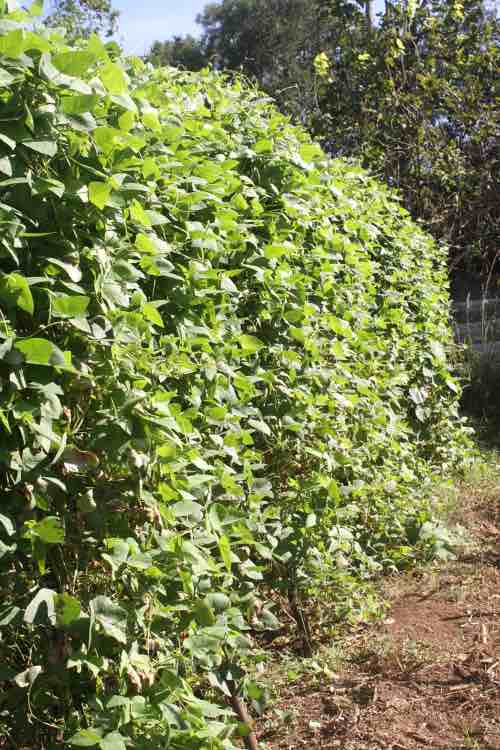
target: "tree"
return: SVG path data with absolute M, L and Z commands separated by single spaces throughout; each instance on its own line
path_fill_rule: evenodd
M 156 66 L 172 66 L 194 71 L 198 71 L 205 67 L 208 63 L 208 58 L 204 50 L 200 39 L 195 38 L 191 35 L 184 36 L 176 36 L 169 40 L 163 42 L 157 41 L 154 42 L 146 58 Z
M 119 12 L 112 7 L 111 0 L 53 0 L 52 9 L 45 22 L 48 26 L 63 27 L 66 31 L 66 35 L 69 41 L 79 38 L 88 38 L 93 32 L 109 37 L 117 31 Z
M 315 107 L 314 58 L 332 32 L 332 27 L 326 20 L 329 10 L 316 0 L 224 0 L 220 2 L 208 4 L 196 20 L 203 27 L 202 42 L 209 58 L 217 68 L 237 70 L 254 79 L 277 100 L 283 110 L 302 122 L 306 122 L 310 113 Z
M 499 105 L 497 72 L 500 59 L 500 25 L 495 14 L 486 8 L 481 0 L 471 0 L 461 3 L 450 0 L 431 0 L 418 6 L 410 3 L 388 2 L 380 24 L 368 40 L 358 35 L 357 43 L 330 50 L 329 80 L 320 88 L 318 117 L 310 124 L 331 150 L 359 157 L 363 163 L 401 191 L 406 206 L 416 218 L 421 219 L 435 236 L 449 244 L 451 265 L 475 265 L 489 270 L 496 259 L 500 224 L 498 130 Z

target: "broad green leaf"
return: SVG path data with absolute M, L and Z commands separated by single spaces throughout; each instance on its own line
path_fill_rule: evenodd
M 79 747 L 92 747 L 100 743 L 102 738 L 102 730 L 98 729 L 83 729 L 76 733 L 68 740 L 68 744 Z
M 34 313 L 34 304 L 33 299 L 27 279 L 18 273 L 14 272 L 0 277 L 0 303 L 4 304 L 8 307 L 12 307 L 16 306 L 33 316 Z
M 291 248 L 285 245 L 269 244 L 264 247 L 264 256 L 269 259 L 278 258 L 289 255 L 291 251 Z
M 60 259 L 49 257 L 51 258 L 47 258 L 48 261 L 61 269 L 65 271 L 65 272 L 73 282 L 79 282 L 83 276 L 79 267 L 68 262 L 62 261 Z
M 63 110 L 66 114 L 77 115 L 87 112 L 93 112 L 100 101 L 98 96 L 93 94 L 87 95 L 83 94 L 79 95 L 66 96 L 62 99 L 61 104 Z
M 87 51 L 74 51 L 57 54 L 53 58 L 53 63 L 62 73 L 78 77 L 83 76 L 94 63 L 96 59 L 95 55 Z
M 257 353 L 263 346 L 264 348 L 264 343 L 256 337 L 251 335 L 245 334 L 241 334 L 238 338 L 240 345 L 245 352 L 252 353 Z
M 120 116 L 118 121 L 120 129 L 126 132 L 130 131 L 134 126 L 135 122 L 135 118 L 134 113 L 130 111 L 127 111 Z
M 111 185 L 103 182 L 91 181 L 88 186 L 88 193 L 90 202 L 92 203 L 101 210 L 107 205 L 111 194 Z
M 317 144 L 302 144 L 299 149 L 299 153 L 302 159 L 307 162 L 312 162 L 319 158 L 324 158 L 322 150 Z
M 156 132 L 160 131 L 161 127 L 158 116 L 158 112 L 150 112 L 143 113 L 142 120 L 143 124 L 148 128 Z
M 165 327 L 161 316 L 157 309 L 154 305 L 150 303 L 146 303 L 142 308 L 142 313 L 146 319 L 150 321 L 161 328 Z
M 0 68 L 0 87 L 7 87 L 11 85 L 15 79 L 5 68 Z
M 230 598 L 226 595 L 222 593 L 210 593 L 205 598 L 208 605 L 213 609 L 217 611 L 223 611 L 227 609 L 231 606 L 231 602 Z
M 130 206 L 130 216 L 133 221 L 139 224 L 147 227 L 151 227 L 151 221 L 148 215 L 144 209 L 138 201 L 134 199 Z
M 45 339 L 37 338 L 29 338 L 15 341 L 14 347 L 23 354 L 27 363 L 32 364 L 50 366 L 67 366 L 67 361 L 62 351 L 51 342 Z
M 57 143 L 55 141 L 37 140 L 23 140 L 23 145 L 28 148 L 39 153 L 52 157 L 57 153 L 58 149 Z
M 45 544 L 55 544 L 64 543 L 65 535 L 60 519 L 54 516 L 47 516 L 32 527 L 32 532 Z
M 264 435 L 269 436 L 272 434 L 270 429 L 268 425 L 262 420 L 253 419 L 249 419 L 249 424 Z
M 34 0 L 34 2 L 29 6 L 28 11 L 29 15 L 33 17 L 39 17 L 43 15 L 43 10 L 44 4 L 43 0 Z
M 90 602 L 91 611 L 95 619 L 102 627 L 105 634 L 121 643 L 125 644 L 127 640 L 126 634 L 127 622 L 127 614 L 125 610 L 115 603 L 108 596 L 98 596 Z
M 19 58 L 24 51 L 25 37 L 25 32 L 21 29 L 17 29 L 0 36 L 0 53 L 11 58 Z
M 59 293 L 52 301 L 52 312 L 55 317 L 70 318 L 84 316 L 90 301 L 89 297 L 82 295 L 70 295 Z
M 196 520 L 200 520 L 203 516 L 203 509 L 201 505 L 193 501 L 188 500 L 184 500 L 174 504 L 172 507 L 172 509 L 176 517 L 180 517 L 191 516 Z
M 104 736 L 104 737 L 100 742 L 100 748 L 103 750 L 127 750 L 127 747 L 122 736 L 119 732 L 111 732 Z
M 135 245 L 141 252 L 148 253 L 155 255 L 157 254 L 158 250 L 155 240 L 151 236 L 140 233 L 138 233 L 135 240 Z
M 55 611 L 58 625 L 66 626 L 75 620 L 79 618 L 81 610 L 80 603 L 78 599 L 66 593 L 61 594 L 56 594 L 54 598 Z
M 253 148 L 256 154 L 269 153 L 273 151 L 273 144 L 271 140 L 266 139 L 262 139 L 257 141 Z
M 99 70 L 99 76 L 108 92 L 112 94 L 123 94 L 127 93 L 127 78 L 125 73 L 119 65 L 115 63 L 109 62 L 101 67 Z
M 216 620 L 215 616 L 211 608 L 207 602 L 201 600 L 196 603 L 194 610 L 194 615 L 197 623 L 201 626 L 209 626 L 214 624 Z
M 439 341 L 433 340 L 435 341 L 431 341 L 430 346 L 431 351 L 434 357 L 439 361 L 446 362 L 446 354 L 443 346 Z

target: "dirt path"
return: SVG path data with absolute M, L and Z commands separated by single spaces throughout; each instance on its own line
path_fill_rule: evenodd
M 283 676 L 275 702 L 260 724 L 259 747 L 274 750 L 337 748 L 345 750 L 415 750 L 426 747 L 442 750 L 500 750 L 500 486 L 490 488 L 471 494 L 464 500 L 461 523 L 465 525 L 472 541 L 454 561 L 410 573 L 390 580 L 385 592 L 391 604 L 384 621 L 366 627 L 348 637 L 341 645 L 342 659 L 330 669 L 323 666 L 319 654 L 314 669 L 294 678 L 293 672 Z

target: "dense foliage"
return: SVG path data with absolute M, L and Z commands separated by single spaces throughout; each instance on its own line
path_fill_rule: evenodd
M 220 69 L 243 70 L 275 97 L 281 109 L 314 130 L 330 153 L 358 158 L 370 170 L 401 190 L 406 207 L 437 238 L 449 244 L 451 265 L 488 269 L 497 260 L 500 226 L 499 91 L 500 45 L 500 19 L 485 0 L 433 0 L 423 3 L 387 0 L 376 25 L 367 22 L 370 4 L 332 0 L 224 0 L 208 5 L 198 19 L 202 29 L 198 54 Z M 175 48 L 167 41 L 170 63 L 180 62 L 178 51 L 184 49 L 180 39 Z
M 155 41 L 149 50 L 148 57 L 149 62 L 156 66 L 172 66 L 197 72 L 206 67 L 208 63 L 206 54 L 201 47 L 198 39 L 190 35 L 176 36 L 164 42 Z
M 306 646 L 310 637 L 303 603 L 320 595 L 331 618 L 353 610 L 360 581 L 434 551 L 438 543 L 428 503 L 432 478 L 459 462 L 467 438 L 456 412 L 457 386 L 447 367 L 446 350 L 450 338 L 443 252 L 413 222 L 388 191 L 357 167 L 329 159 L 302 130 L 292 127 L 263 94 L 209 72 L 193 75 L 119 58 L 95 36 L 71 48 L 51 29 L 25 30 L 26 12 L 3 15 L 0 31 L 0 220 L 0 477 L 2 498 L 0 520 L 0 737 L 14 747 L 100 746 L 101 750 L 231 748 L 232 736 L 249 731 L 231 713 L 236 693 L 259 703 L 263 695 L 247 667 L 257 661 L 259 637 L 279 626 L 272 602 L 287 599 Z

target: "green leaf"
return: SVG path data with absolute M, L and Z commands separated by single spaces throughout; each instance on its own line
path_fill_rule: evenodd
M 102 730 L 98 729 L 83 729 L 78 732 L 67 741 L 71 745 L 81 747 L 92 747 L 100 743 L 102 738 Z
M 133 221 L 139 224 L 147 227 L 151 227 L 151 221 L 148 215 L 144 209 L 138 201 L 134 199 L 130 206 L 130 216 Z
M 57 143 L 54 141 L 26 140 L 21 143 L 26 147 L 39 153 L 52 157 L 57 153 L 58 149 Z
M 190 500 L 186 500 L 173 504 L 172 509 L 176 517 L 183 517 L 192 516 L 195 520 L 199 521 L 203 516 L 203 509 L 200 504 Z
M 31 17 L 41 17 L 43 14 L 43 7 L 44 5 L 43 0 L 36 0 L 28 7 L 28 12 Z
M 96 60 L 95 55 L 90 52 L 72 50 L 74 51 L 57 54 L 52 59 L 54 64 L 62 73 L 78 77 L 83 76 Z
M 62 109 L 66 114 L 77 115 L 89 112 L 93 112 L 100 101 L 98 96 L 93 94 L 81 94 L 83 95 L 65 96 L 61 102 Z
M 21 29 L 17 29 L 0 36 L 0 53 L 11 58 L 18 58 L 23 53 L 25 44 L 25 32 Z
M 27 279 L 15 272 L 10 274 L 0 277 L 0 302 L 4 303 L 7 307 L 12 307 L 16 306 L 31 315 L 34 315 L 34 303 Z
M 120 733 L 116 732 L 111 732 L 104 737 L 100 742 L 100 746 L 102 750 L 127 750 L 126 743 L 125 745 L 124 739 Z
M 135 117 L 134 113 L 130 111 L 127 111 L 120 116 L 118 121 L 120 129 L 128 133 L 133 127 L 135 122 Z
M 112 94 L 124 94 L 128 92 L 127 78 L 122 68 L 117 64 L 109 62 L 101 67 L 99 71 L 99 76 L 108 92 Z
M 266 345 L 255 336 L 245 334 L 241 334 L 238 338 L 240 345 L 244 351 L 252 354 L 257 352 Z
M 5 68 L 0 68 L 0 87 L 6 87 L 11 86 L 11 85 L 15 79 Z
M 227 609 L 231 606 L 231 601 L 229 597 L 225 594 L 221 593 L 209 593 L 205 598 L 208 605 L 213 609 L 219 612 L 225 611 Z
M 255 143 L 253 149 L 257 154 L 268 153 L 273 152 L 273 144 L 271 140 L 265 139 L 261 139 Z
M 58 259 L 50 257 L 46 259 L 51 263 L 65 271 L 65 272 L 73 282 L 78 282 L 82 279 L 82 274 L 78 266 Z
M 249 424 L 257 430 L 263 434 L 267 436 L 271 436 L 271 431 L 268 425 L 262 420 L 253 419 L 249 419 Z
M 80 603 L 78 599 L 66 593 L 61 594 L 56 594 L 54 598 L 55 611 L 56 611 L 57 624 L 61 626 L 66 626 L 79 618 L 81 610 Z
M 104 750 L 128 750 L 124 740 L 122 736 L 119 732 L 111 732 L 102 739 L 100 743 L 100 747 Z
M 322 149 L 316 144 L 303 144 L 299 149 L 299 153 L 302 159 L 307 162 L 311 162 L 319 158 L 325 158 Z
M 222 535 L 219 539 L 218 545 L 221 556 L 225 566 L 228 572 L 231 573 L 232 569 L 231 550 L 229 538 L 225 535 Z
M 127 624 L 127 614 L 125 610 L 115 603 L 107 596 L 98 596 L 90 602 L 91 611 L 95 619 L 102 627 L 106 635 L 124 644 L 127 642 L 126 630 Z
M 31 364 L 51 366 L 66 366 L 67 362 L 63 352 L 51 342 L 45 339 L 37 338 L 27 338 L 29 339 L 18 340 L 14 343 L 14 347 L 23 354 L 27 363 Z
M 88 186 L 88 193 L 90 202 L 92 203 L 101 210 L 107 205 L 111 194 L 111 185 L 103 182 L 91 181 Z
M 52 312 L 55 317 L 68 318 L 75 318 L 84 316 L 85 313 L 90 302 L 90 298 L 82 295 L 69 295 L 60 293 L 52 300 Z
M 65 534 L 59 518 L 54 516 L 48 516 L 35 524 L 32 528 L 33 533 L 40 538 L 40 540 L 46 544 L 59 544 L 64 542 Z
M 206 601 L 201 600 L 196 603 L 194 610 L 194 615 L 197 623 L 201 626 L 210 626 L 214 624 L 216 620 L 215 616 L 213 611 Z
M 142 313 L 146 319 L 158 326 L 162 328 L 165 327 L 161 316 L 157 309 L 154 305 L 150 303 L 146 303 L 142 308 Z

